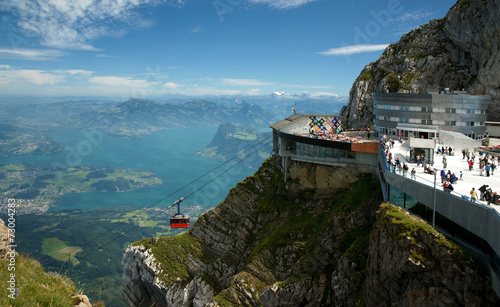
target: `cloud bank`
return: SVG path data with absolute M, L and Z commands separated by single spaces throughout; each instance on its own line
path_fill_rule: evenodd
M 106 36 L 119 36 L 125 34 L 127 27 L 137 27 L 141 28 L 149 26 L 153 23 L 141 17 L 136 11 L 140 8 L 158 5 L 161 0 L 110 0 L 106 1 L 94 0 L 67 0 L 63 1 L 53 0 L 5 0 L 0 7 L 3 11 L 10 12 L 17 16 L 17 25 L 19 29 L 27 34 L 40 37 L 40 43 L 44 46 L 63 49 L 100 50 L 89 43 L 95 39 Z M 182 1 L 178 0 L 169 2 L 182 3 Z
M 333 48 L 326 51 L 321 52 L 317 52 L 320 54 L 330 56 L 345 55 L 349 55 L 353 54 L 371 52 L 385 50 L 385 48 L 389 45 L 387 44 L 380 44 L 376 45 L 354 45 L 341 47 L 337 48 Z

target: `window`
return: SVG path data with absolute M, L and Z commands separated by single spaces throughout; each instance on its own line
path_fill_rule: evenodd
M 473 109 L 467 109 L 467 114 L 474 114 L 475 112 L 475 110 Z
M 445 113 L 456 113 L 456 109 L 454 108 L 446 108 L 445 111 Z
M 432 107 L 422 107 L 421 110 L 423 112 L 427 112 L 431 113 L 432 111 Z
M 407 106 L 400 106 L 399 109 L 401 111 L 409 111 L 409 107 Z
M 423 124 L 432 125 L 432 120 L 427 120 L 423 119 L 421 123 Z
M 402 123 L 409 123 L 409 118 L 399 118 L 399 122 Z
M 469 122 L 468 120 L 467 125 L 468 126 L 474 126 L 474 122 L 472 121 Z
M 445 124 L 447 126 L 456 126 L 456 121 L 446 121 Z
M 483 108 L 481 111 L 481 114 L 485 114 L 485 110 Z

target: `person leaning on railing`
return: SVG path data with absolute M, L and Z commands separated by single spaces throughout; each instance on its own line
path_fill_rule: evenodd
M 454 189 L 452 185 L 453 184 L 451 184 L 447 182 L 446 182 L 441 186 L 443 186 L 443 190 L 447 193 L 452 193 L 450 192 L 454 190 Z

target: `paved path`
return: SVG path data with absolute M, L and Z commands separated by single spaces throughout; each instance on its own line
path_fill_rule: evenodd
M 460 178 L 460 171 L 463 171 L 463 181 L 458 181 L 453 185 L 454 189 L 453 194 L 458 196 L 463 195 L 470 197 L 470 191 L 473 187 L 477 190 L 484 184 L 488 184 L 493 191 L 500 193 L 500 170 L 498 167 L 494 175 L 486 176 L 486 172 L 484 171 L 482 176 L 480 176 L 478 165 L 479 165 L 478 160 L 479 155 L 477 152 L 473 170 L 469 171 L 467 160 L 462 159 L 462 152 L 458 152 L 453 156 L 446 156 L 447 160 L 447 167 L 446 172 L 449 170 L 457 176 L 457 178 Z M 412 168 L 416 168 L 416 181 L 432 186 L 434 185 L 434 176 L 430 174 L 424 173 L 424 169 L 421 164 L 418 168 L 416 163 L 408 163 L 410 172 Z M 442 157 L 444 157 L 440 154 L 434 157 L 435 164 L 434 165 L 438 171 L 436 183 L 436 188 L 442 189 L 441 178 L 439 173 L 443 168 Z M 395 158 L 405 161 L 406 154 L 405 149 L 400 148 L 402 144 L 395 140 L 395 146 L 390 150 Z M 479 201 L 479 190 L 477 202 L 482 204 L 487 205 L 487 201 Z M 492 207 L 500 213 L 500 206 L 492 205 Z M 407 177 L 410 178 L 409 171 Z

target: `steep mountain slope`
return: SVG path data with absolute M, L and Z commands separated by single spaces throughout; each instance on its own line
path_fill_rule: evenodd
M 0 289 L 0 306 L 70 306 L 91 307 L 89 300 L 85 295 L 78 294 L 72 281 L 68 278 L 52 272 L 46 273 L 38 261 L 15 252 L 15 247 L 10 247 L 12 236 L 14 232 L 5 226 L 4 221 L 0 218 L 0 278 L 4 284 Z M 97 306 L 103 306 L 100 302 Z
M 373 122 L 373 102 L 370 95 L 376 92 L 425 93 L 445 88 L 453 90 L 467 90 L 474 94 L 492 96 L 492 104 L 488 113 L 488 120 L 500 120 L 500 20 L 497 15 L 500 10 L 500 2 L 496 0 L 459 0 L 449 11 L 444 19 L 432 21 L 402 36 L 399 42 L 389 45 L 378 60 L 367 65 L 355 81 L 351 90 L 348 105 L 342 109 L 341 113 L 344 123 L 351 127 L 365 127 Z
M 490 286 L 491 281 L 475 269 L 472 259 L 422 221 L 417 221 L 389 205 L 381 205 L 381 195 L 378 181 L 370 174 L 363 173 L 352 167 L 338 168 L 302 163 L 291 165 L 291 183 L 286 186 L 274 160 L 270 159 L 264 163 L 257 173 L 237 185 L 220 205 L 203 215 L 188 232 L 174 237 L 152 238 L 133 243 L 127 248 L 122 261 L 125 299 L 130 306 L 149 306 L 153 304 L 168 306 L 326 306 L 388 305 L 396 301 L 402 305 L 421 302 L 424 294 L 430 293 L 426 299 L 430 302 L 462 305 L 472 303 L 491 305 L 499 302 Z M 325 185 L 325 181 L 336 184 Z

